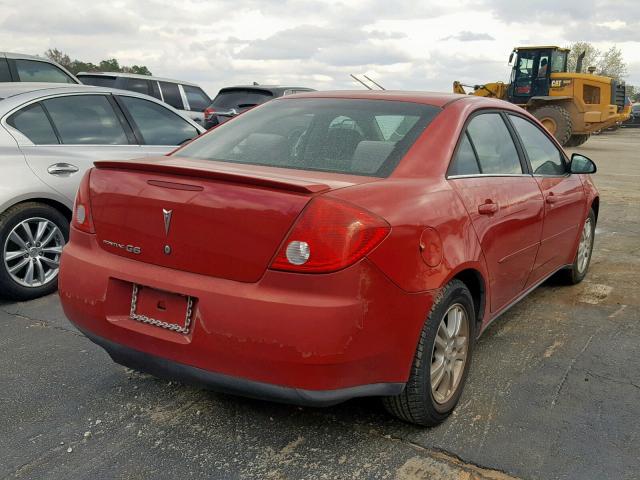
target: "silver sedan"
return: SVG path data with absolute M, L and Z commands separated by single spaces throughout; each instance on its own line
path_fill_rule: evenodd
M 34 298 L 56 290 L 60 254 L 69 234 L 69 225 L 75 194 L 83 174 L 97 159 L 126 159 L 164 154 L 203 132 L 203 128 L 167 105 L 151 97 L 133 92 L 79 85 L 23 83 L 0 83 L 0 296 L 21 300 Z

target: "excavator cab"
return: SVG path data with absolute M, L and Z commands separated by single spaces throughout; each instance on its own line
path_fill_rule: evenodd
M 510 84 L 507 93 L 508 101 L 516 104 L 525 105 L 534 97 L 544 97 L 549 96 L 549 90 L 551 82 L 551 73 L 567 72 L 568 50 L 557 47 L 520 47 L 513 50 L 510 59 L 510 63 L 516 58 L 511 74 Z

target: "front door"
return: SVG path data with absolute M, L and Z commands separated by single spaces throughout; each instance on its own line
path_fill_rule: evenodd
M 535 179 L 545 199 L 544 210 L 545 210 L 541 244 L 528 285 L 534 284 L 562 266 L 573 262 L 579 232 L 586 215 L 586 199 L 581 180 L 578 176 L 569 174 L 565 156 L 549 137 L 547 132 L 523 117 L 509 114 L 509 118 L 519 136 Z
M 469 123 L 449 172 L 449 178 L 469 213 L 489 270 L 491 312 L 495 312 L 513 300 L 522 292 L 534 264 L 542 233 L 543 199 L 536 180 L 530 175 L 524 173 L 522 162 L 510 133 L 500 113 L 484 113 L 474 117 Z

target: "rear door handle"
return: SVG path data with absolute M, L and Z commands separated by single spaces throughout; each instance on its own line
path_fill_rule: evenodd
M 50 165 L 47 170 L 49 174 L 54 175 L 70 175 L 79 171 L 79 169 L 77 166 L 67 163 L 55 163 L 57 164 Z
M 495 213 L 498 211 L 499 207 L 497 203 L 489 202 L 488 202 L 478 206 L 478 212 L 479 214 L 490 215 Z

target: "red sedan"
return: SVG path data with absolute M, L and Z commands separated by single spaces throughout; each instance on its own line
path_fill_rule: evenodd
M 168 156 L 135 162 L 99 162 L 85 175 L 76 200 L 70 241 L 63 251 L 60 274 L 60 294 L 65 313 L 74 324 L 119 363 L 160 376 L 205 385 L 212 389 L 248 396 L 307 405 L 330 405 L 358 396 L 382 396 L 389 411 L 406 421 L 433 426 L 446 418 L 460 398 L 476 338 L 497 317 L 550 276 L 559 271 L 572 284 L 583 280 L 589 265 L 599 204 L 598 193 L 589 176 L 596 168 L 588 158 L 574 154 L 571 160 L 544 127 L 522 109 L 501 101 L 460 95 L 392 92 L 315 92 L 273 100 L 224 124 Z

